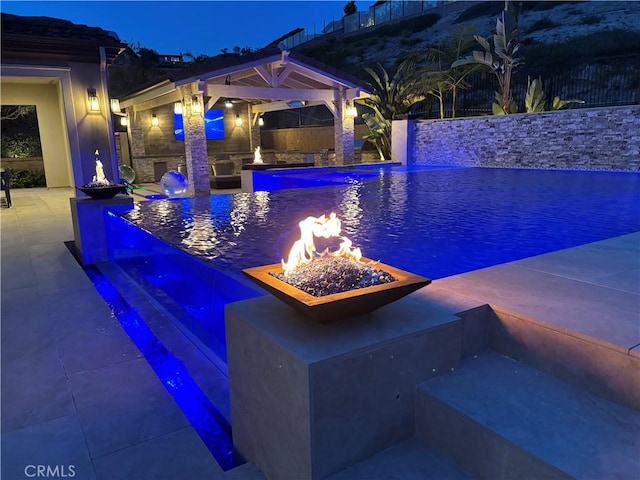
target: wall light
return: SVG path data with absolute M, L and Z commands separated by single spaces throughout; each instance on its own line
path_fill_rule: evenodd
M 110 102 L 111 111 L 114 113 L 120 113 L 121 110 L 120 107 L 119 99 L 111 99 Z
M 233 103 L 229 100 L 227 99 L 224 104 L 226 108 L 231 108 L 233 107 Z
M 356 117 L 358 116 L 358 112 L 357 109 L 355 105 L 351 105 L 346 108 L 346 114 L 351 117 Z
M 263 117 L 261 117 L 263 116 L 259 117 L 258 121 L 258 125 L 262 127 L 265 123 Z
M 236 115 L 236 117 L 235 122 L 236 126 L 241 126 L 243 122 L 241 117 L 239 116 L 241 115 Z
M 192 108 L 192 113 L 196 113 L 198 114 L 202 113 L 202 106 L 197 96 L 195 94 L 192 98 L 192 103 L 191 110 Z
M 128 118 L 126 116 L 122 116 L 121 118 L 120 116 L 120 125 L 123 126 L 127 126 L 128 124 Z
M 89 111 L 93 112 L 97 112 L 100 111 L 100 107 L 96 89 L 90 89 L 92 88 L 88 89 L 87 90 L 88 97 Z
M 178 101 L 174 103 L 174 114 L 181 115 L 182 115 L 183 111 L 183 106 L 181 101 Z
M 154 114 L 156 113 L 152 114 L 151 123 L 152 126 L 159 126 L 159 120 L 156 114 Z

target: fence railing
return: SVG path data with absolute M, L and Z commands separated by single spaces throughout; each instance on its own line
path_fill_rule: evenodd
M 581 100 L 585 103 L 572 103 L 564 108 L 586 108 L 640 104 L 640 54 L 616 59 L 615 63 L 610 63 L 605 59 L 567 69 L 558 68 L 556 74 L 542 77 L 543 88 L 547 99 L 547 108 L 550 109 L 553 98 L 557 96 L 562 100 Z M 467 80 L 470 87 L 458 92 L 456 107 L 456 117 L 491 114 L 497 87 L 496 78 L 490 73 L 478 73 L 469 76 Z M 523 112 L 527 86 L 528 76 L 532 79 L 538 78 L 537 72 L 523 69 L 513 74 L 511 90 L 512 95 L 518 105 L 518 111 Z M 440 118 L 439 103 L 434 99 L 415 106 L 411 111 L 411 115 L 418 118 Z M 450 98 L 445 104 L 445 117 L 451 117 L 452 106 Z
M 352 33 L 361 30 L 422 13 L 444 3 L 448 3 L 453 0 L 391 0 L 371 8 L 366 11 L 360 12 L 324 23 L 322 29 L 316 29 L 315 24 L 312 30 L 304 30 L 283 40 L 285 48 L 292 48 L 321 36 L 335 32 Z

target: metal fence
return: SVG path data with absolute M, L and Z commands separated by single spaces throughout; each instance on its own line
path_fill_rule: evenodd
M 557 68 L 555 74 L 542 77 L 543 88 L 547 98 L 547 109 L 550 109 L 553 98 L 557 96 L 562 100 L 581 100 L 585 102 L 568 104 L 565 108 L 586 108 L 640 104 L 640 55 L 617 58 L 613 62 L 609 59 L 601 59 L 588 64 L 576 66 L 569 69 Z M 469 89 L 459 91 L 456 106 L 456 117 L 491 114 L 497 88 L 497 81 L 491 73 L 478 73 L 468 77 Z M 524 111 L 524 105 L 529 76 L 532 80 L 539 77 L 534 69 L 529 70 L 523 69 L 516 72 L 513 77 L 511 91 L 520 112 Z M 416 106 L 410 112 L 412 117 L 421 118 L 440 118 L 439 102 L 428 100 Z M 445 104 L 445 117 L 451 117 L 452 106 L 450 99 Z
M 360 12 L 324 23 L 320 30 L 314 25 L 312 30 L 306 29 L 281 41 L 287 49 L 291 48 L 324 35 L 336 32 L 351 33 L 361 30 L 404 18 L 414 16 L 445 3 L 449 3 L 454 0 L 391 0 L 382 4 L 372 7 L 366 11 Z

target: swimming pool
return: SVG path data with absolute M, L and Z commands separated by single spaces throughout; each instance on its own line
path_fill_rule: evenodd
M 299 235 L 297 223 L 309 215 L 316 216 L 334 211 L 342 219 L 343 231 L 370 258 L 435 279 L 629 233 L 640 230 L 640 173 L 467 168 L 413 169 L 376 166 L 351 170 L 338 169 L 299 171 L 266 176 L 259 182 L 266 191 L 138 203 L 133 210 L 110 215 L 111 257 L 150 292 L 164 300 L 178 318 L 221 358 L 225 359 L 223 308 L 226 303 L 262 294 L 240 276 L 243 268 L 279 262 Z

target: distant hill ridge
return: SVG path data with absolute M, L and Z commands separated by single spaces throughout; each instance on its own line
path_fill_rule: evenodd
M 526 48 L 522 51 L 526 60 L 541 63 L 547 54 L 554 55 L 553 49 L 563 44 L 564 58 L 574 60 L 578 57 L 596 57 L 632 54 L 640 54 L 640 1 L 540 1 L 536 2 L 521 2 L 521 12 L 518 23 L 521 41 Z M 501 1 L 457 2 L 443 5 L 406 20 L 361 30 L 358 34 L 342 35 L 328 35 L 293 48 L 308 56 L 365 79 L 364 66 L 374 66 L 378 61 L 388 68 L 398 63 L 409 52 L 441 44 L 457 24 L 474 25 L 473 32 L 486 37 L 494 34 L 496 19 L 505 4 Z M 570 48 L 565 47 L 578 37 L 583 37 Z

